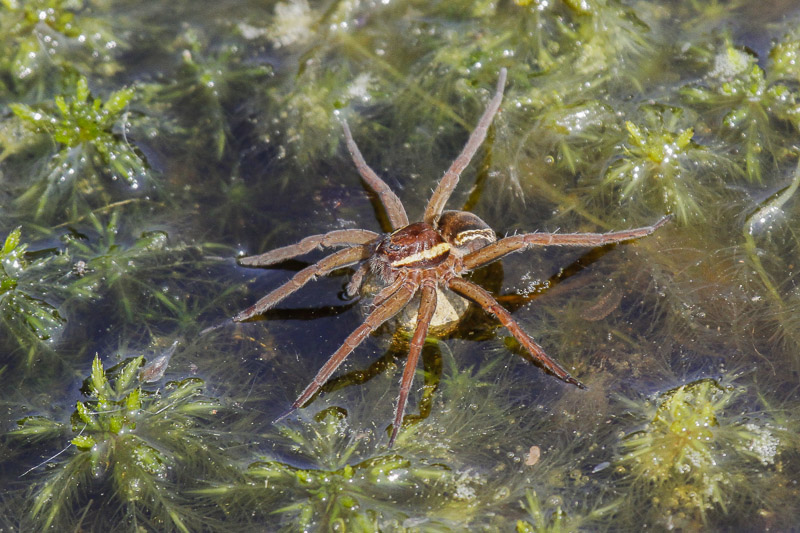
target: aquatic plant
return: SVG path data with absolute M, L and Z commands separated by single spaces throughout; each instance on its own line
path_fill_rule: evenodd
M 515 117 L 513 129 L 519 128 L 523 133 L 512 141 L 516 146 L 515 163 L 508 171 L 514 182 L 522 184 L 533 179 L 529 176 L 541 173 L 553 174 L 560 171 L 572 175 L 596 176 L 602 172 L 606 159 L 613 155 L 615 146 L 624 138 L 618 118 L 610 106 L 598 100 L 589 100 L 568 104 L 555 96 L 545 107 L 525 117 Z M 544 169 L 527 169 L 528 165 L 541 165 L 544 161 Z M 535 115 L 536 121 L 532 124 L 526 119 Z M 564 181 L 571 179 L 565 176 Z
M 769 55 L 769 70 L 770 74 L 773 79 L 793 80 L 800 83 L 800 37 L 799 39 L 796 31 L 786 36 L 780 41 L 774 44 L 770 50 Z
M 136 316 L 140 325 L 151 320 L 158 321 L 173 320 L 184 326 L 197 327 L 197 318 L 210 302 L 191 293 L 186 294 L 176 288 L 191 278 L 194 267 L 209 267 L 218 262 L 211 258 L 205 258 L 204 253 L 227 248 L 208 243 L 195 245 L 172 244 L 166 231 L 156 230 L 146 231 L 136 236 L 130 235 L 121 222 L 122 212 L 116 208 L 109 216 L 87 215 L 88 228 L 82 228 L 83 233 L 74 228 L 60 237 L 65 246 L 60 258 L 70 272 L 68 276 L 56 272 L 55 279 L 48 278 L 48 283 L 60 287 L 67 295 L 66 305 L 80 307 L 92 302 L 104 302 L 127 323 L 133 323 Z M 222 288 L 222 294 L 230 293 L 232 289 Z
M 602 523 L 602 519 L 613 512 L 621 502 L 617 500 L 603 507 L 592 509 L 584 514 L 577 512 L 568 512 L 563 508 L 568 504 L 559 497 L 551 497 L 544 502 L 535 490 L 527 489 L 525 493 L 525 500 L 521 504 L 529 516 L 516 522 L 516 533 L 559 533 L 563 531 L 577 531 L 583 529 L 590 530 L 592 525 L 596 526 Z
M 22 269 L 0 279 L 0 287 L 46 302 L 70 321 L 42 341 L 23 320 L 24 339 L 0 322 L 1 428 L 21 418 L 20 433 L 0 435 L 0 530 L 41 530 L 56 506 L 50 530 L 139 531 L 181 530 L 170 511 L 191 531 L 251 531 L 297 527 L 400 531 L 575 531 L 792 529 L 798 514 L 797 384 L 800 330 L 796 231 L 798 108 L 798 6 L 785 0 L 759 4 L 742 0 L 553 0 L 317 3 L 308 1 L 127 3 L 102 0 L 0 0 L 0 222 L 0 244 L 19 225 Z M 515 318 L 591 388 L 571 391 L 527 364 L 509 334 L 473 308 L 445 339 L 428 338 L 394 453 L 383 448 L 406 346 L 386 348 L 397 325 L 379 331 L 303 411 L 272 426 L 342 330 L 358 324 L 361 302 L 337 302 L 340 279 L 329 280 L 330 298 L 300 297 L 256 324 L 216 326 L 246 302 L 246 278 L 263 287 L 306 266 L 301 261 L 255 275 L 237 268 L 232 257 L 290 242 L 315 223 L 342 230 L 373 220 L 369 201 L 347 156 L 338 119 L 346 116 L 366 158 L 409 206 L 424 196 L 464 142 L 501 66 L 509 69 L 508 97 L 450 208 L 469 208 L 503 231 L 603 231 L 642 224 L 669 210 L 681 219 L 657 239 L 585 255 L 555 248 L 476 271 Z M 171 393 L 138 375 L 123 395 L 105 394 L 107 413 L 96 396 L 78 397 L 68 380 L 82 360 L 117 344 L 122 352 L 160 335 L 185 337 L 167 371 L 173 376 L 201 375 L 216 396 L 221 390 L 241 409 L 208 432 L 207 418 L 155 427 L 171 410 L 148 396 Z M 52 157 L 71 147 L 11 111 L 11 101 L 64 122 L 54 96 L 72 105 L 80 75 L 87 76 L 88 106 L 130 83 L 135 95 L 104 129 L 164 176 L 151 188 L 152 168 L 137 190 L 107 164 L 77 163 L 73 189 L 39 207 Z M 705 424 L 702 404 L 714 415 L 705 433 L 690 425 L 679 467 L 645 468 L 646 460 L 667 456 L 657 444 L 680 442 L 667 426 L 679 420 Z M 729 47 L 741 53 L 742 69 L 730 78 L 711 75 Z M 117 470 L 137 461 L 133 473 L 154 480 L 137 494 Z M 204 445 L 182 453 L 168 437 L 186 429 Z M 33 519 L 30 510 L 50 481 L 52 497 Z M 707 90 L 706 104 L 678 94 L 679 88 Z M 74 409 L 78 398 L 100 429 L 90 427 Z M 744 106 L 748 115 L 728 127 L 724 117 Z M 129 411 L 125 403 L 138 387 L 141 409 Z M 742 89 L 735 99 L 721 96 L 725 82 Z M 715 385 L 697 385 L 697 376 L 722 375 Z M 112 390 L 124 365 L 104 373 Z M 73 444 L 83 426 L 89 450 Z M 147 499 L 151 488 L 172 507 Z
M 314 400 L 314 404 L 276 426 L 268 427 L 264 436 L 271 450 L 246 468 L 243 483 L 221 484 L 192 491 L 224 509 L 227 516 L 250 515 L 269 517 L 278 529 L 291 531 L 299 524 L 308 530 L 345 528 L 357 531 L 391 530 L 418 524 L 430 529 L 476 527 L 502 524 L 500 506 L 519 516 L 518 502 L 529 480 L 515 471 L 522 465 L 515 450 L 520 429 L 515 428 L 513 442 L 505 440 L 511 420 L 519 409 L 509 404 L 506 390 L 496 388 L 497 372 L 505 363 L 499 355 L 488 364 L 465 369 L 444 349 L 444 374 L 424 378 L 426 393 L 433 392 L 432 409 L 421 417 L 408 414 L 393 451 L 385 448 L 385 436 L 392 427 L 376 427 L 373 421 L 382 419 L 375 411 L 387 411 L 379 400 L 395 380 L 386 371 L 355 391 L 357 399 L 346 400 L 341 389 Z M 436 374 L 443 373 L 440 366 L 433 362 L 425 367 Z M 351 403 L 351 410 L 339 406 Z M 363 427 L 353 425 L 365 420 Z
M 224 507 L 240 506 L 273 516 L 281 515 L 282 529 L 289 530 L 299 527 L 303 529 L 373 531 L 388 520 L 400 519 L 417 505 L 423 504 L 425 491 L 450 476 L 446 467 L 416 464 L 396 453 L 375 453 L 374 436 L 370 431 L 357 432 L 348 424 L 346 411 L 339 407 L 327 407 L 310 418 L 291 425 L 285 424 L 278 428 L 279 437 L 273 440 L 277 452 L 249 465 L 244 473 L 246 479 L 243 483 L 193 491 L 217 502 Z
M 42 268 L 49 259 L 43 258 L 29 260 L 26 255 L 27 245 L 21 242 L 21 228 L 16 228 L 8 234 L 0 251 L 0 319 L 4 328 L 16 342 L 19 347 L 26 351 L 26 361 L 30 364 L 37 349 L 40 345 L 58 336 L 66 321 L 54 306 L 43 299 L 47 294 L 38 283 Z
M 733 402 L 743 391 L 732 386 L 723 386 L 713 379 L 705 378 L 685 384 L 657 395 L 643 404 L 628 402 L 646 422 L 645 428 L 628 433 L 620 442 L 620 455 L 615 462 L 633 483 L 638 498 L 645 498 L 652 506 L 652 512 L 637 512 L 644 518 L 671 527 L 686 527 L 699 521 L 705 522 L 710 511 L 726 513 L 733 502 L 742 500 L 756 483 L 760 484 L 769 476 L 780 453 L 788 445 L 781 437 L 784 430 L 776 426 L 762 415 L 732 412 Z
M 220 402 L 203 394 L 204 384 L 198 377 L 168 383 L 161 388 L 145 387 L 138 376 L 145 358 L 137 357 L 122 362 L 105 372 L 100 357 L 95 357 L 90 375 L 81 389 L 86 399 L 78 401 L 71 419 L 72 435 L 68 448 L 50 459 L 54 464 L 33 487 L 30 503 L 31 516 L 39 528 L 72 529 L 86 517 L 75 517 L 75 509 L 82 509 L 85 514 L 102 514 L 89 520 L 109 524 L 126 524 L 131 527 L 153 527 L 165 531 L 195 531 L 197 518 L 180 497 L 181 485 L 190 471 L 205 470 L 216 464 L 217 468 L 225 464 L 211 443 L 213 433 L 205 428 L 223 406 Z M 15 438 L 28 440 L 56 433 L 60 429 L 57 424 L 42 417 L 28 417 L 19 421 L 19 428 L 9 434 Z M 99 506 L 91 504 L 98 497 L 104 504 Z
M 209 39 L 194 27 L 183 32 L 170 46 L 180 57 L 180 62 L 174 75 L 168 84 L 155 83 L 139 86 L 142 101 L 156 110 L 166 110 L 180 122 L 180 126 L 161 127 L 160 129 L 177 129 L 192 143 L 198 143 L 195 154 L 205 156 L 210 153 L 216 161 L 221 160 L 228 143 L 232 140 L 231 123 L 232 116 L 243 111 L 239 107 L 246 94 L 258 91 L 264 85 L 272 71 L 271 67 L 242 55 L 246 48 L 237 43 L 227 43 L 212 48 L 207 41 Z M 199 137 L 190 133 L 199 130 L 204 131 L 204 135 Z
M 55 66 L 74 68 L 75 64 L 82 61 L 90 64 L 111 63 L 112 55 L 121 43 L 112 33 L 108 22 L 101 18 L 91 16 L 83 3 L 75 0 L 3 0 L 0 4 L 0 86 L 19 93 L 36 86 L 36 93 L 44 91 L 43 75 Z M 8 97 L 0 92 L 0 102 Z
M 704 216 L 700 207 L 701 199 L 708 194 L 700 180 L 712 167 L 730 171 L 730 165 L 707 147 L 693 141 L 694 132 L 692 117 L 684 115 L 684 109 L 660 104 L 646 104 L 639 109 L 638 121 L 628 120 L 624 123 L 629 136 L 620 149 L 622 155 L 610 163 L 603 178 L 604 184 L 618 186 L 620 202 L 639 202 L 659 211 L 674 212 L 682 223 Z
M 305 61 L 286 83 L 270 88 L 271 106 L 275 108 L 275 125 L 271 127 L 270 141 L 279 143 L 281 156 L 298 157 L 302 166 L 312 161 L 315 154 L 333 153 L 341 136 L 333 114 L 351 104 L 379 111 L 384 105 L 399 110 L 396 117 L 381 117 L 374 129 L 383 136 L 395 131 L 397 138 L 412 139 L 434 129 L 441 138 L 470 129 L 471 123 L 463 118 L 481 105 L 477 88 L 490 82 L 502 66 L 514 61 L 514 68 L 508 70 L 516 95 L 509 96 L 523 106 L 544 108 L 547 95 L 574 83 L 579 75 L 591 78 L 591 89 L 616 80 L 630 58 L 646 58 L 651 45 L 646 36 L 647 27 L 632 10 L 615 0 L 598 0 L 590 2 L 519 2 L 502 6 L 489 2 L 453 2 L 428 6 L 430 16 L 444 16 L 452 18 L 452 30 L 442 31 L 416 15 L 416 8 L 402 3 L 377 6 L 363 17 L 364 7 L 341 3 L 324 12 L 304 2 L 277 3 L 273 25 L 266 31 L 279 53 L 288 57 L 299 54 Z M 396 34 L 387 39 L 386 20 L 404 27 L 402 46 L 394 46 Z M 558 72 L 564 75 L 555 82 L 541 76 Z M 485 32 L 487 22 L 499 28 L 494 32 Z M 429 112 L 419 115 L 420 101 Z M 361 150 L 371 151 L 368 143 Z
M 604 73 L 592 82 L 599 84 L 616 77 L 611 72 L 619 74 L 631 59 L 638 59 L 646 55 L 652 45 L 647 35 L 649 28 L 637 15 L 636 11 L 615 0 L 588 0 L 580 1 L 568 0 L 549 2 L 534 0 L 515 0 L 516 9 L 507 11 L 518 30 L 517 35 L 512 37 L 515 56 L 527 63 L 530 58 L 536 70 L 549 73 L 561 68 L 570 69 L 569 77 L 575 74 L 591 77 L 596 74 Z
M 53 103 L 31 106 L 19 103 L 10 104 L 10 108 L 23 125 L 33 133 L 31 143 L 42 142 L 44 137 L 52 143 L 52 156 L 40 169 L 31 171 L 33 175 L 24 192 L 15 199 L 18 204 L 34 206 L 36 218 L 52 218 L 59 213 L 66 212 L 68 216 L 76 217 L 84 212 L 84 203 L 106 205 L 113 196 L 111 186 L 115 181 L 127 185 L 126 195 L 143 188 L 151 176 L 151 172 L 144 158 L 126 136 L 126 110 L 135 93 L 133 88 L 121 89 L 110 94 L 105 101 L 91 96 L 87 79 L 81 76 L 76 82 L 72 94 L 56 96 Z
M 783 142 L 773 122 L 789 121 L 797 126 L 800 115 L 799 93 L 790 86 L 776 81 L 757 64 L 758 58 L 750 52 L 741 50 L 726 42 L 725 48 L 715 56 L 713 69 L 709 71 L 702 82 L 682 88 L 680 92 L 686 102 L 698 108 L 708 109 L 712 113 L 708 120 L 723 138 L 735 146 L 740 146 L 747 179 L 756 182 L 762 182 L 762 164 L 765 156 L 775 164 L 783 159 Z

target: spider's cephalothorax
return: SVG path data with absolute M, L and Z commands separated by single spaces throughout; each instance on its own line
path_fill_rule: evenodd
M 392 269 L 401 268 L 416 268 L 425 269 L 433 267 L 441 263 L 449 257 L 451 246 L 432 226 L 424 222 L 417 222 L 401 228 L 383 237 L 377 247 L 372 259 L 383 264 Z
M 373 270 L 386 285 L 374 296 L 371 311 L 363 323 L 347 337 L 294 402 L 288 414 L 306 403 L 322 386 L 363 339 L 414 301 L 419 301 L 416 323 L 401 381 L 389 445 L 393 445 L 399 431 L 416 366 L 428 331 L 437 309 L 437 294 L 446 289 L 476 303 L 499 320 L 521 344 L 545 369 L 566 382 L 584 388 L 582 384 L 545 353 L 488 291 L 462 277 L 466 273 L 514 252 L 537 246 L 557 245 L 590 247 L 630 240 L 651 234 L 670 218 L 664 217 L 654 225 L 619 232 L 566 234 L 540 233 L 519 234 L 497 240 L 494 231 L 475 214 L 464 211 L 444 211 L 444 207 L 459 180 L 460 175 L 485 138 L 489 126 L 501 103 L 507 70 L 501 69 L 496 92 L 460 154 L 445 173 L 427 204 L 422 221 L 410 224 L 404 208 L 399 199 L 365 162 L 345 121 L 343 127 L 348 148 L 362 178 L 378 197 L 386 212 L 393 231 L 384 235 L 365 229 L 337 230 L 303 239 L 298 243 L 239 260 L 245 266 L 265 266 L 275 264 L 322 247 L 344 247 L 298 272 L 288 281 L 233 318 L 239 323 L 264 312 L 313 279 L 346 266 L 358 265 L 346 289 L 348 296 L 357 294 L 369 270 Z

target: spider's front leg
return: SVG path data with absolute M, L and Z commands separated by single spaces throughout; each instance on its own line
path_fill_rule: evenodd
M 587 388 L 581 382 L 574 378 L 558 363 L 547 355 L 543 349 L 526 333 L 512 317 L 510 313 L 497 302 L 491 294 L 479 286 L 459 277 L 453 277 L 448 282 L 448 287 L 465 297 L 477 303 L 486 311 L 494 315 L 529 352 L 533 357 L 537 361 L 546 369 L 564 381 L 575 385 L 583 389 Z
M 477 268 L 500 258 L 508 254 L 536 246 L 563 246 L 592 247 L 627 241 L 643 237 L 653 233 L 671 219 L 672 215 L 667 215 L 653 225 L 634 229 L 607 233 L 580 233 L 568 234 L 546 233 L 533 233 L 509 236 L 495 242 L 466 255 L 463 259 L 464 266 L 468 271 Z
M 427 204 L 424 214 L 423 220 L 427 223 L 433 224 L 442 212 L 447 201 L 458 183 L 461 174 L 485 139 L 490 125 L 500 106 L 502 101 L 507 75 L 507 68 L 502 68 L 499 75 L 495 94 L 480 119 L 459 156 L 455 159 L 438 184 Z
M 373 231 L 360 229 L 348 229 L 344 230 L 336 230 L 323 234 L 309 236 L 294 244 L 282 247 L 257 255 L 245 257 L 238 260 L 239 264 L 243 266 L 270 266 L 312 251 L 317 248 L 341 246 L 366 245 L 376 240 L 380 236 Z
M 354 264 L 369 257 L 373 247 L 366 245 L 349 247 L 330 255 L 296 273 L 291 279 L 259 300 L 253 305 L 237 314 L 232 320 L 241 322 L 263 313 L 316 277 L 325 275 L 338 268 Z
M 402 203 L 396 195 L 382 179 L 368 166 L 352 136 L 352 134 L 346 121 L 342 119 L 342 124 L 345 135 L 347 146 L 356 167 L 362 177 L 369 187 L 378 195 L 379 199 L 385 210 L 393 230 L 394 229 L 402 228 L 410 223 Z

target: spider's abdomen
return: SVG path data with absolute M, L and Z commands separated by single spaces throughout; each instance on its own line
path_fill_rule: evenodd
M 493 230 L 479 217 L 470 211 L 444 211 L 437 222 L 437 230 L 451 246 L 461 254 L 468 254 L 496 241 L 496 236 Z
M 434 228 L 425 222 L 418 222 L 403 227 L 385 236 L 378 246 L 376 251 L 391 268 L 428 268 L 438 265 L 448 257 L 450 252 L 450 246 Z

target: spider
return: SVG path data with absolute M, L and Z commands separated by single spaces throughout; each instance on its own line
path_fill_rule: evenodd
M 351 298 L 358 293 L 367 274 L 371 271 L 386 285 L 374 296 L 370 312 L 362 324 L 353 331 L 327 361 L 279 421 L 301 407 L 322 387 L 350 353 L 369 335 L 399 312 L 418 294 L 419 302 L 416 321 L 402 377 L 388 447 L 393 446 L 400 428 L 417 363 L 437 305 L 437 291 L 446 288 L 476 303 L 499 320 L 544 369 L 564 381 L 584 389 L 584 385 L 572 376 L 530 337 L 488 291 L 461 276 L 513 252 L 537 246 L 573 246 L 592 247 L 639 238 L 651 234 L 669 220 L 669 214 L 650 226 L 609 233 L 580 233 L 570 234 L 532 233 L 512 235 L 498 240 L 493 230 L 474 213 L 463 211 L 444 211 L 444 207 L 459 180 L 460 175 L 486 137 L 487 131 L 501 104 L 507 73 L 504 67 L 500 72 L 495 94 L 461 152 L 441 179 L 426 206 L 422 221 L 411 223 L 400 200 L 382 179 L 368 166 L 354 140 L 346 120 L 341 121 L 347 146 L 360 176 L 377 196 L 386 212 L 393 231 L 384 235 L 365 229 L 344 229 L 307 237 L 297 243 L 261 254 L 240 259 L 243 266 L 267 266 L 325 247 L 345 247 L 296 273 L 291 279 L 236 315 L 233 320 L 240 323 L 263 313 L 316 277 L 325 275 L 345 266 L 358 265 L 344 292 Z

